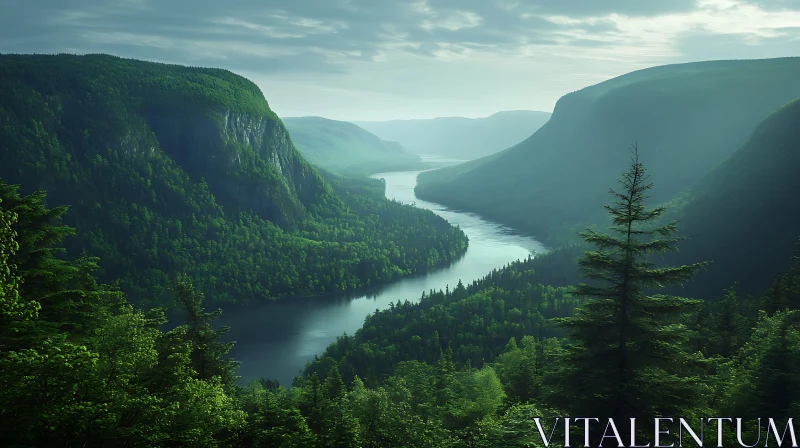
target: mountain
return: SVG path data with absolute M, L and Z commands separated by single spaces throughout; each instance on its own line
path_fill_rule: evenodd
M 314 165 L 336 173 L 352 173 L 369 174 L 386 171 L 409 169 L 420 169 L 421 157 L 407 151 L 398 143 L 386 141 L 352 123 L 333 120 L 317 117 L 298 117 L 296 118 L 283 118 L 282 121 L 288 130 L 293 142 L 304 158 Z
M 630 73 L 566 95 L 558 100 L 552 119 L 528 139 L 500 153 L 464 164 L 423 173 L 419 176 L 416 191 L 420 198 L 477 213 L 531 233 L 553 244 L 573 238 L 574 231 L 603 217 L 603 206 L 609 199 L 607 192 L 628 161 L 627 146 L 638 142 L 642 162 L 647 166 L 655 184 L 651 201 L 668 201 L 677 193 L 694 184 L 717 163 L 729 156 L 746 141 L 760 121 L 781 105 L 800 95 L 800 58 L 703 62 L 655 67 Z
M 230 302 L 344 290 L 385 281 L 447 262 L 465 251 L 467 237 L 435 214 L 385 200 L 383 183 L 368 179 L 341 179 L 321 174 L 298 154 L 281 120 L 270 109 L 259 88 L 250 81 L 225 70 L 185 67 L 118 58 L 110 55 L 0 55 L 0 169 L 4 206 L 21 204 L 7 184 L 19 184 L 23 194 L 46 189 L 48 205 L 69 205 L 64 222 L 77 230 L 66 246 L 72 255 L 86 251 L 101 258 L 106 282 L 119 279 L 122 288 L 138 301 L 162 303 L 169 299 L 172 278 L 181 272 L 190 275 L 213 302 Z
M 474 119 L 458 117 L 445 117 L 429 119 L 395 120 L 379 122 L 354 122 L 359 126 L 377 135 L 383 139 L 398 142 L 410 150 L 419 154 L 429 154 L 464 160 L 474 159 L 494 153 L 509 147 L 527 138 L 548 121 L 551 113 L 535 111 L 502 111 L 488 117 Z
M 775 111 L 758 126 L 748 141 L 730 157 L 719 164 L 691 189 L 688 202 L 675 213 L 682 233 L 692 239 L 681 244 L 681 251 L 668 259 L 674 262 L 688 262 L 692 260 L 709 260 L 713 263 L 687 287 L 691 293 L 706 297 L 719 296 L 723 288 L 728 288 L 737 280 L 742 292 L 753 293 L 765 290 L 780 272 L 787 270 L 791 264 L 793 250 L 800 249 L 800 209 L 798 199 L 800 192 L 800 113 L 800 97 Z

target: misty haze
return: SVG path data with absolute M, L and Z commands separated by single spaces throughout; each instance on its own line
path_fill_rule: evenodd
M 0 0 L 0 447 L 510 447 L 581 444 L 587 445 L 798 446 L 792 424 L 800 407 L 800 50 L 800 4 L 793 0 L 515 1 L 274 1 Z M 702 431 L 687 436 L 676 423 Z

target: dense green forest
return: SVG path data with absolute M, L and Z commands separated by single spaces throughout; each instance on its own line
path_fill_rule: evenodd
M 373 134 L 351 123 L 316 117 L 282 118 L 295 146 L 304 158 L 317 167 L 344 175 L 368 175 L 380 172 L 423 169 L 430 167 L 423 163 L 418 155 L 411 153 L 396 142 L 385 141 Z
M 641 157 L 659 180 L 652 192 L 652 200 L 658 203 L 670 201 L 680 192 L 693 185 L 713 167 L 734 153 L 751 135 L 760 122 L 782 105 L 800 96 L 800 58 L 702 62 L 655 67 L 633 72 L 563 96 L 557 103 L 551 119 L 527 140 L 500 153 L 464 164 L 423 173 L 419 177 L 416 192 L 419 198 L 476 213 L 527 232 L 554 247 L 572 241 L 576 232 L 587 225 L 601 222 L 608 173 L 617 172 L 620 152 L 635 140 L 641 149 Z
M 658 294 L 662 286 L 689 281 L 705 263 L 659 267 L 650 262 L 652 255 L 673 251 L 683 244 L 674 223 L 658 221 L 664 207 L 647 208 L 645 198 L 652 184 L 636 157 L 615 191 L 608 211 L 613 224 L 608 234 L 589 229 L 581 234 L 587 249 L 577 264 L 588 283 L 571 288 L 540 286 L 536 266 L 553 279 L 561 274 L 544 260 L 549 256 L 562 259 L 564 251 L 512 264 L 466 286 L 425 294 L 417 304 L 402 303 L 370 316 L 357 334 L 340 338 L 288 389 L 266 379 L 243 387 L 234 386 L 236 363 L 225 358 L 232 345 L 219 342 L 226 329 L 212 326 L 219 313 L 205 310 L 207 301 L 184 275 L 169 282 L 173 303 L 185 312 L 185 324 L 164 333 L 164 309 L 141 310 L 129 304 L 121 290 L 95 281 L 98 259 L 63 257 L 60 247 L 73 230 L 58 223 L 66 209 L 45 207 L 42 194 L 19 196 L 8 186 L 0 198 L 0 415 L 0 437 L 7 446 L 363 447 L 514 447 L 542 443 L 532 418 L 570 415 L 625 416 L 680 415 L 689 418 L 724 415 L 751 418 L 769 416 L 779 420 L 797 413 L 800 399 L 796 367 L 800 361 L 800 251 L 794 255 L 793 264 L 759 295 L 743 296 L 732 283 L 719 301 L 703 301 Z M 641 440 L 652 440 L 652 427 L 639 428 Z M 756 435 L 751 422 L 744 436 L 753 441 Z M 705 431 L 708 442 L 717 440 L 715 431 Z M 602 428 L 592 431 L 593 443 L 602 435 Z
M 356 124 L 386 140 L 396 141 L 415 153 L 437 155 L 458 160 L 469 160 L 479 158 L 501 151 L 526 139 L 546 123 L 552 115 L 547 112 L 520 110 L 498 112 L 488 117 L 480 118 L 446 117 L 427 119 L 394 120 L 386 121 L 357 121 Z
M 466 250 L 467 236 L 433 213 L 385 200 L 381 181 L 329 176 L 310 166 L 295 149 L 286 130 L 255 84 L 228 71 L 152 63 L 103 55 L 1 55 L 0 66 L 0 177 L 10 184 L 19 184 L 23 194 L 46 189 L 48 206 L 69 205 L 64 221 L 77 231 L 65 244 L 71 257 L 86 251 L 103 259 L 100 281 L 116 281 L 135 303 L 163 304 L 170 295 L 171 273 L 183 272 L 195 279 L 195 286 L 218 303 L 338 291 L 372 285 L 442 265 L 460 256 Z M 2 183 L 2 196 L 10 208 L 16 207 L 13 188 Z
M 782 98 L 796 87 L 794 59 L 693 64 L 643 70 L 564 97 L 553 119 L 525 143 L 487 158 L 441 172 L 455 183 L 530 151 L 523 149 L 543 135 L 582 138 L 561 114 L 587 126 L 597 154 L 577 158 L 578 146 L 539 147 L 541 167 L 556 170 L 567 156 L 576 168 L 546 190 L 518 189 L 492 199 L 499 208 L 507 200 L 554 236 L 587 221 L 594 224 L 545 255 L 514 262 L 468 284 L 423 294 L 418 302 L 402 301 L 368 316 L 360 330 L 333 343 L 289 386 L 267 379 L 237 386 L 236 364 L 211 304 L 340 290 L 382 282 L 451 261 L 465 252 L 466 235 L 432 213 L 385 200 L 383 181 L 334 174 L 314 168 L 295 150 L 291 138 L 254 84 L 229 72 L 149 63 L 103 56 L 0 56 L 0 308 L 0 442 L 9 447 L 102 446 L 153 447 L 516 447 L 542 444 L 533 417 L 586 416 L 615 418 L 621 434 L 652 442 L 653 426 L 628 427 L 627 418 L 735 416 L 747 419 L 745 441 L 767 438 L 753 423 L 757 417 L 777 419 L 781 426 L 800 409 L 800 228 L 796 203 L 800 102 Z M 630 118 L 648 136 L 632 148 L 630 165 L 609 194 L 578 196 L 588 191 L 606 192 L 621 161 L 610 148 L 629 127 L 618 124 Z M 535 162 L 521 158 L 498 181 L 500 186 Z M 656 96 L 665 109 L 635 116 Z M 710 113 L 709 97 L 724 105 L 725 120 Z M 167 322 L 167 309 L 183 311 L 183 325 Z M 767 74 L 776 81 L 742 93 Z M 590 433 L 595 447 L 604 432 L 601 424 Z M 716 445 L 716 431 L 705 431 L 706 443 Z M 693 150 L 698 160 L 678 173 Z M 726 431 L 725 447 L 735 442 L 735 431 Z M 745 98 L 755 101 L 749 108 L 732 106 Z M 589 176 L 584 159 L 597 162 Z M 681 98 L 693 98 L 690 114 Z M 672 149 L 659 156 L 659 143 Z M 499 184 L 483 184 L 487 193 Z

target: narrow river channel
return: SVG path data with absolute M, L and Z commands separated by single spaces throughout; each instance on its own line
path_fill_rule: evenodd
M 452 288 L 460 280 L 467 284 L 512 261 L 527 258 L 528 254 L 545 252 L 544 246 L 533 238 L 522 235 L 507 227 L 484 219 L 474 214 L 448 209 L 441 205 L 416 199 L 414 192 L 418 171 L 378 173 L 371 177 L 386 179 L 386 197 L 433 211 L 451 223 L 460 226 L 469 237 L 469 248 L 464 256 L 450 265 L 425 275 L 402 279 L 369 292 L 356 293 L 267 302 L 254 305 L 226 307 L 218 323 L 232 327 L 225 340 L 237 341 L 230 355 L 242 363 L 238 371 L 242 384 L 261 377 L 276 379 L 284 386 L 290 386 L 292 378 L 300 373 L 307 363 L 344 333 L 353 334 L 361 327 L 366 316 L 378 309 L 385 309 L 394 301 L 418 301 L 423 291 L 444 289 L 448 285 Z

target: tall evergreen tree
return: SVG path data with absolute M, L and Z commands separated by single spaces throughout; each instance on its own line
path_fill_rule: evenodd
M 793 254 L 793 266 L 786 272 L 778 276 L 768 290 L 762 301 L 762 307 L 769 315 L 773 315 L 776 311 L 793 310 L 800 309 L 800 243 L 798 243 Z
M 740 311 L 740 299 L 737 294 L 736 289 L 737 285 L 735 283 L 734 286 L 727 290 L 723 299 L 717 306 L 718 310 L 715 317 L 711 330 L 708 335 L 709 355 L 719 355 L 725 358 L 731 357 L 741 346 L 748 336 L 747 319 Z
M 586 299 L 584 308 L 571 317 L 559 319 L 559 324 L 571 333 L 572 344 L 565 353 L 562 366 L 566 369 L 555 375 L 556 387 L 551 397 L 553 404 L 573 415 L 615 418 L 618 423 L 627 422 L 629 417 L 650 418 L 663 415 L 684 415 L 697 402 L 699 383 L 698 355 L 689 354 L 686 348 L 691 332 L 684 324 L 688 315 L 700 304 L 697 300 L 653 294 L 654 290 L 670 285 L 681 284 L 691 279 L 704 263 L 674 267 L 657 267 L 647 256 L 676 250 L 676 244 L 683 239 L 672 235 L 678 230 L 675 222 L 661 225 L 653 223 L 665 212 L 665 207 L 645 208 L 646 193 L 653 187 L 643 165 L 639 160 L 638 147 L 632 146 L 632 166 L 620 179 L 621 191 L 610 190 L 616 201 L 606 207 L 612 219 L 611 233 L 601 233 L 588 229 L 579 235 L 597 249 L 586 251 L 578 263 L 582 273 L 592 284 L 581 283 L 575 290 L 575 294 Z M 630 434 L 629 428 L 619 428 L 621 434 Z
M 235 381 L 236 362 L 223 358 L 231 349 L 235 343 L 223 343 L 218 340 L 230 329 L 226 326 L 214 330 L 211 323 L 220 315 L 223 310 L 205 311 L 203 304 L 203 294 L 196 292 L 191 282 L 186 277 L 182 277 L 177 280 L 175 287 L 175 294 L 179 303 L 186 312 L 187 336 L 193 347 L 191 356 L 193 367 L 199 380 L 209 380 L 218 376 L 223 385 L 232 386 Z
M 3 201 L 0 197 L 0 354 L 4 351 L 9 336 L 16 332 L 15 324 L 19 321 L 37 317 L 40 306 L 38 302 L 32 301 L 24 301 L 20 295 L 19 288 L 21 281 L 16 265 L 12 261 L 19 249 L 19 245 L 16 239 L 16 233 L 12 227 L 17 219 L 16 214 L 3 209 Z

